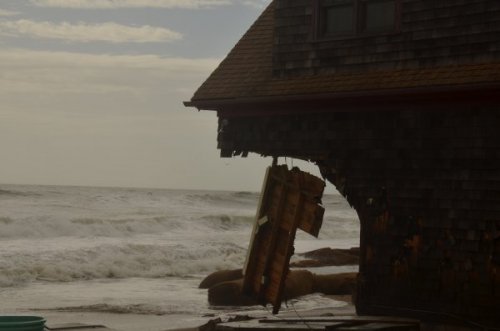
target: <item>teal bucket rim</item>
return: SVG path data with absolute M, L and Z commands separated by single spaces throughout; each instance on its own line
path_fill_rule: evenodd
M 36 326 L 38 325 L 43 326 L 46 322 L 45 318 L 38 316 L 16 315 L 7 315 L 5 316 L 0 316 L 0 327 L 9 326 Z

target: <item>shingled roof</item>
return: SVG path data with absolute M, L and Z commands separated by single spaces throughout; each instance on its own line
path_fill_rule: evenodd
M 436 68 L 388 70 L 384 70 L 353 73 L 328 73 L 288 77 L 273 77 L 274 12 L 275 1 L 273 1 L 239 41 L 217 68 L 199 88 L 190 101 L 186 105 L 204 108 L 207 103 L 213 105 L 219 102 L 233 102 L 275 98 L 323 95 L 329 95 L 370 92 L 388 92 L 395 90 L 428 89 L 433 88 L 475 86 L 500 82 L 500 63 L 492 63 L 446 66 Z
M 192 100 L 224 99 L 253 96 L 256 87 L 268 81 L 272 76 L 272 59 L 274 20 L 274 1 L 267 8 L 245 34 L 218 67 L 201 86 L 194 95 Z

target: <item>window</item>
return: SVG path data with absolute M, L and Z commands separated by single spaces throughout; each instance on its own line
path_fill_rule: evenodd
M 353 5 L 351 4 L 346 5 L 334 6 L 330 6 L 325 8 L 324 17 L 324 32 L 326 35 L 343 34 L 350 33 L 354 32 L 354 21 L 355 23 Z
M 395 26 L 396 8 L 396 4 L 394 0 L 386 0 L 382 1 L 364 1 L 363 6 L 363 10 L 365 18 L 364 21 L 364 30 L 369 31 L 378 31 L 383 30 L 387 31 L 394 30 Z
M 399 10 L 398 9 L 400 0 L 316 0 L 317 8 L 318 36 L 323 37 L 349 36 L 366 33 L 370 33 L 389 32 L 397 30 Z

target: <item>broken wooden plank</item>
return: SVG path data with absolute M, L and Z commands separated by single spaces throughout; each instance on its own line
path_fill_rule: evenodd
M 268 331 L 295 330 L 300 331 L 306 329 L 312 330 L 337 331 L 420 331 L 420 322 L 416 320 L 393 317 L 373 317 L 344 316 L 340 317 L 318 317 L 296 318 L 265 319 L 223 323 L 217 325 L 216 331 L 253 331 L 264 330 Z
M 251 296 L 263 304 L 271 303 L 273 307 L 273 313 L 278 313 L 280 308 L 284 289 L 285 280 L 288 274 L 290 257 L 294 254 L 294 242 L 297 229 L 299 228 L 313 235 L 317 236 L 322 223 L 324 209 L 321 205 L 321 199 L 325 184 L 322 180 L 310 174 L 301 171 L 297 168 L 289 170 L 286 165 L 280 166 L 275 165 L 267 169 L 265 179 L 257 212 L 244 271 L 244 279 L 243 290 L 244 294 Z

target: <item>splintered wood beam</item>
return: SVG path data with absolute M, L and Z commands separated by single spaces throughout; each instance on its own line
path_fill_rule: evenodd
M 264 305 L 270 302 L 273 306 L 273 313 L 278 313 L 282 302 L 285 282 L 289 269 L 289 261 L 294 252 L 294 243 L 296 232 L 298 228 L 314 236 L 318 235 L 321 226 L 324 213 L 324 209 L 321 205 L 321 199 L 325 184 L 322 180 L 310 174 L 301 171 L 297 168 L 289 170 L 286 165 L 280 166 L 274 165 L 267 169 L 252 234 L 244 270 L 243 293 L 252 296 Z

